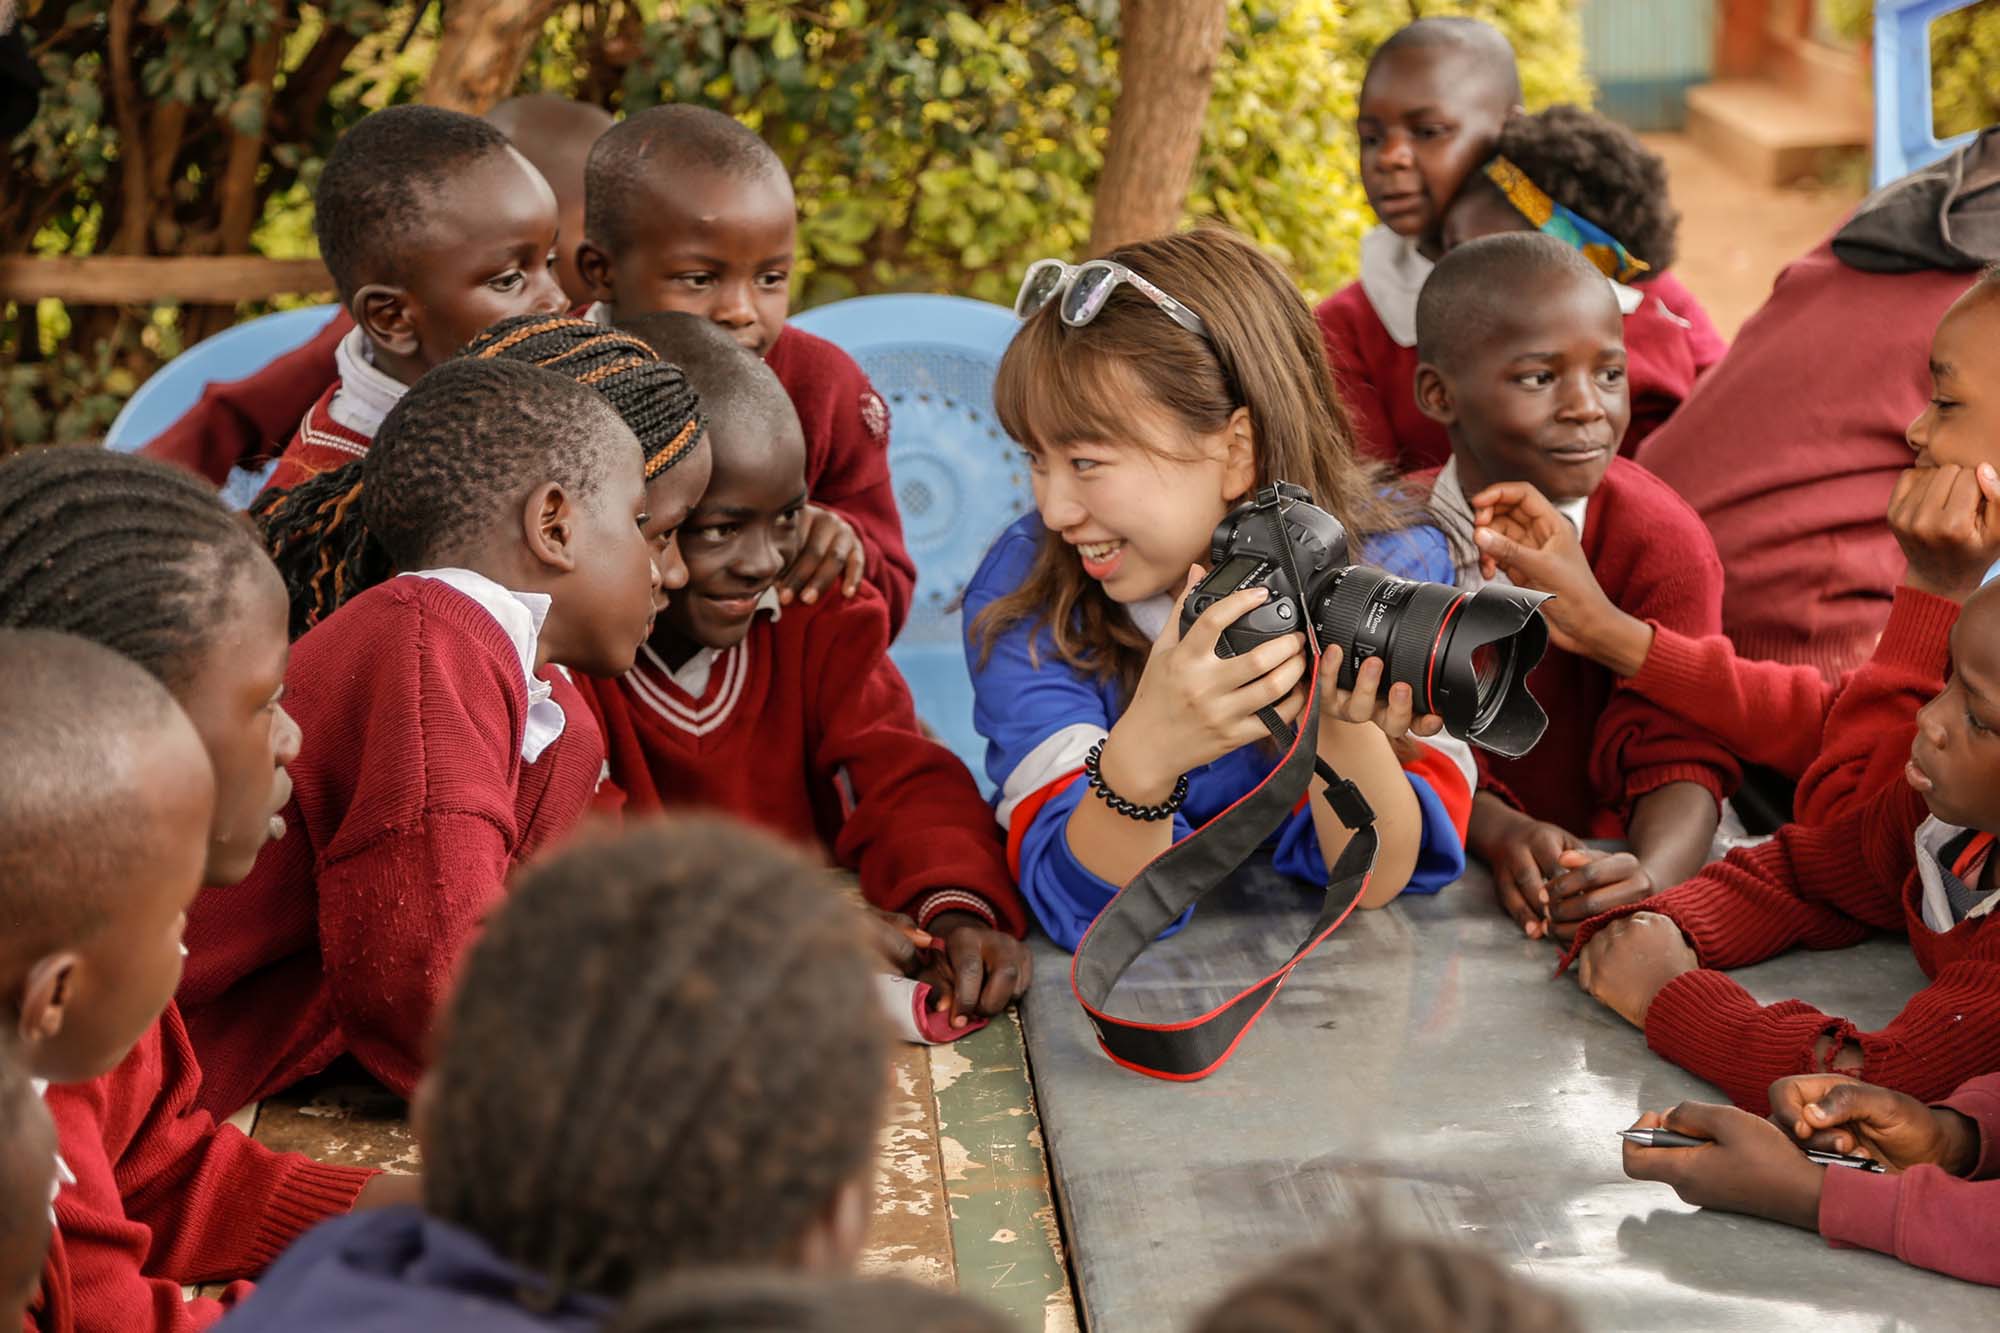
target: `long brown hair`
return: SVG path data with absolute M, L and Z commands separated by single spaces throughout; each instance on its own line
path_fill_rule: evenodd
M 1357 457 L 1354 437 L 1327 364 L 1319 330 L 1295 283 L 1275 261 L 1233 230 L 1213 225 L 1116 249 L 1109 255 L 1195 310 L 1211 334 L 1208 340 L 1184 328 L 1128 284 L 1117 287 L 1093 322 L 1078 329 L 1062 324 L 1054 301 L 1025 321 L 1001 360 L 994 391 L 997 412 L 1009 436 L 1035 455 L 1075 441 L 1128 439 L 1127 412 L 1132 392 L 1140 392 L 1196 436 L 1222 431 L 1238 408 L 1248 408 L 1254 431 L 1257 486 L 1282 479 L 1302 486 L 1346 527 L 1357 548 L 1365 538 L 1411 525 L 1418 511 L 1385 466 Z M 1119 604 L 1082 571 L 1079 557 L 1054 532 L 1046 532 L 1025 581 L 981 612 L 974 625 L 986 653 L 1000 634 L 1025 621 L 1033 634 L 1049 629 L 1057 658 L 1078 671 L 1121 685 L 1129 697 L 1152 646 Z

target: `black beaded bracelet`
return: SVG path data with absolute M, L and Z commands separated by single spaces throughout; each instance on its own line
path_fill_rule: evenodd
M 1169 818 L 1181 807 L 1187 794 L 1188 780 L 1185 773 L 1178 779 L 1171 795 L 1166 801 L 1150 806 L 1138 805 L 1115 793 L 1102 778 L 1100 769 L 1101 757 L 1104 741 L 1100 740 L 1091 747 L 1085 760 L 1084 771 L 1089 786 L 1115 813 L 1141 821 L 1156 821 Z

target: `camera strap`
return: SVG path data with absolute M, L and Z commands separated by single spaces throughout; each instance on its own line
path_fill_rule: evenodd
M 1311 683 L 1296 730 L 1268 707 L 1258 714 L 1285 753 L 1263 782 L 1148 864 L 1104 906 L 1079 943 L 1072 961 L 1071 988 L 1090 1019 L 1102 1048 L 1115 1063 L 1144 1074 L 1173 1081 L 1199 1080 L 1223 1065 L 1299 963 L 1339 927 L 1358 904 L 1374 868 L 1378 844 L 1373 811 L 1358 788 L 1317 757 L 1319 648 L 1310 615 L 1300 615 L 1308 637 Z M 1178 1022 L 1154 1023 L 1119 1017 L 1107 1010 L 1113 988 L 1137 957 L 1188 909 L 1225 883 L 1298 805 L 1316 771 L 1327 782 L 1321 796 L 1353 834 L 1330 871 L 1320 912 L 1303 940 L 1282 965 L 1205 1013 Z M 1277 508 L 1270 515 L 1293 588 L 1301 587 Z

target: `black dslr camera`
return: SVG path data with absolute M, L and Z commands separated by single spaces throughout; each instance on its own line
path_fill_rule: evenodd
M 1469 595 L 1454 586 L 1403 579 L 1377 567 L 1349 564 L 1347 534 L 1338 520 L 1313 504 L 1303 488 L 1279 481 L 1232 510 L 1215 530 L 1210 571 L 1184 601 L 1182 632 L 1221 598 L 1250 585 L 1270 588 L 1271 598 L 1225 628 L 1216 646 L 1219 656 L 1239 655 L 1270 639 L 1303 630 L 1310 618 L 1321 646 L 1341 648 L 1340 686 L 1351 689 L 1360 663 L 1372 655 L 1384 658 L 1384 685 L 1400 681 L 1412 686 L 1416 713 L 1438 713 L 1451 734 L 1507 757 L 1524 755 L 1546 730 L 1547 718 L 1526 687 L 1525 677 L 1545 652 L 1549 634 L 1539 608 L 1549 595 L 1508 587 L 1489 586 Z

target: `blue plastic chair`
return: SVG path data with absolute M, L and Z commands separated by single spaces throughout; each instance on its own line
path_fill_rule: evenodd
M 122 452 L 135 452 L 163 433 L 196 403 L 209 384 L 248 377 L 282 355 L 305 344 L 320 333 L 340 308 L 335 304 L 324 304 L 271 313 L 225 330 L 190 347 L 157 370 L 128 400 L 107 431 L 106 446 Z M 275 465 L 273 461 L 256 471 L 237 468 L 220 493 L 235 507 L 245 509 Z
M 958 599 L 992 541 L 1033 504 L 1027 467 L 993 414 L 992 387 L 998 363 L 1019 322 L 1007 308 L 959 297 L 932 295 L 886 295 L 851 299 L 804 312 L 792 321 L 802 329 L 830 340 L 854 357 L 890 406 L 892 428 L 889 461 L 907 543 L 919 573 L 911 613 L 890 655 L 910 684 L 921 716 L 991 793 L 984 771 L 985 744 L 972 727 L 973 696 L 962 645 Z
M 1874 0 L 1873 68 L 1875 117 L 1872 184 L 1877 188 L 1934 162 L 1972 139 L 1970 132 L 1942 142 L 1935 137 L 1929 27 L 1938 16 L 1970 6 L 1973 0 Z

